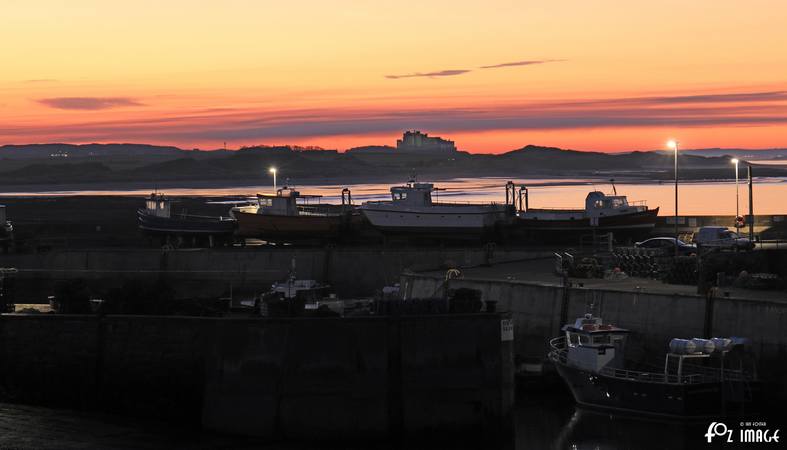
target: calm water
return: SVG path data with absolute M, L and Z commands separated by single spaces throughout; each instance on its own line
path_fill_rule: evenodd
M 608 193 L 612 193 L 612 185 L 606 180 L 579 179 L 564 178 L 560 179 L 513 179 L 517 183 L 526 185 L 529 190 L 529 203 L 531 207 L 583 207 L 586 194 L 592 190 L 601 190 Z M 734 215 L 736 211 L 736 186 L 734 181 L 682 182 L 679 187 L 679 210 L 680 214 L 705 215 Z M 504 188 L 507 178 L 460 178 L 435 183 L 438 187 L 446 189 L 435 194 L 439 200 L 457 202 L 502 202 L 506 199 Z M 645 200 L 650 208 L 660 207 L 660 215 L 674 215 L 674 185 L 670 182 L 645 182 L 639 181 L 617 182 L 617 193 L 628 196 L 630 201 Z M 296 186 L 303 193 L 323 195 L 322 202 L 339 203 L 342 187 L 350 188 L 355 203 L 386 198 L 390 184 L 318 184 Z M 787 178 L 757 178 L 754 185 L 756 214 L 787 214 L 787 207 L 784 200 L 787 196 Z M 266 185 L 223 188 L 179 188 L 165 189 L 165 193 L 172 196 L 249 196 L 259 192 L 271 192 L 271 185 Z M 119 195 L 129 195 L 144 196 L 150 194 L 150 189 L 119 189 L 115 190 L 84 190 L 17 192 L 0 193 L 0 197 L 19 196 Z M 748 212 L 748 187 L 743 179 L 739 185 L 741 214 Z
M 213 448 L 242 449 L 262 448 L 273 450 L 303 450 L 315 446 L 300 444 L 272 444 L 249 438 L 213 434 L 202 431 L 169 426 L 160 422 L 149 422 L 108 415 L 0 403 L 0 448 L 124 449 L 141 448 L 147 449 L 184 448 L 204 449 Z M 687 424 L 679 422 L 665 422 L 598 412 L 576 408 L 570 398 L 560 396 L 556 399 L 537 395 L 534 399 L 520 401 L 515 413 L 516 449 L 568 449 L 577 450 L 668 449 L 697 448 L 703 444 L 702 437 L 708 423 Z M 372 448 L 386 450 L 395 448 L 382 444 Z M 419 448 L 415 445 L 404 448 Z

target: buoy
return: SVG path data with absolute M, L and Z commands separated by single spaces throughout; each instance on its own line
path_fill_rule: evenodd
M 699 338 L 693 338 L 692 341 L 696 346 L 697 351 L 706 354 L 710 354 L 714 352 L 715 348 L 715 344 L 711 340 Z
M 670 352 L 677 354 L 692 354 L 696 353 L 697 349 L 696 344 L 692 340 L 676 338 L 674 338 L 670 341 L 669 346 Z

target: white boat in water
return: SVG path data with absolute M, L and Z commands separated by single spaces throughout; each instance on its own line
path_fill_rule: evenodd
M 373 226 L 384 231 L 415 233 L 462 233 L 479 234 L 494 228 L 496 224 L 506 218 L 507 208 L 502 204 L 479 204 L 443 203 L 433 200 L 432 193 L 441 190 L 430 183 L 410 182 L 403 186 L 391 187 L 391 200 L 366 202 L 359 209 Z

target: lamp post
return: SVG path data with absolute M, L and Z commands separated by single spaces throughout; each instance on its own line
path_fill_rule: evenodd
M 676 140 L 671 140 L 667 142 L 667 146 L 674 151 L 674 159 L 675 197 L 674 225 L 675 251 L 675 255 L 677 258 L 679 249 L 678 248 L 678 180 L 679 182 L 678 173 L 678 152 L 679 142 Z
M 737 227 L 739 212 L 739 161 L 736 157 L 730 161 L 735 167 L 735 176 L 736 198 L 736 211 L 735 222 Z
M 275 196 L 276 194 L 277 188 L 277 184 L 276 180 L 277 170 L 275 167 L 271 167 L 269 170 L 269 171 L 273 176 L 273 192 Z

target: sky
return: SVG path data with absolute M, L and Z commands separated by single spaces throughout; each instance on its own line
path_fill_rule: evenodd
M 286 144 L 342 149 L 364 145 L 393 145 L 404 129 L 415 129 L 454 140 L 460 149 L 475 152 L 503 152 L 531 144 L 585 150 L 616 151 L 660 149 L 669 138 L 679 139 L 683 148 L 733 147 L 756 148 L 787 147 L 787 3 L 782 0 L 605 1 L 440 1 L 260 0 L 184 1 L 2 0 L 0 12 L 0 144 L 134 142 L 207 149 Z

